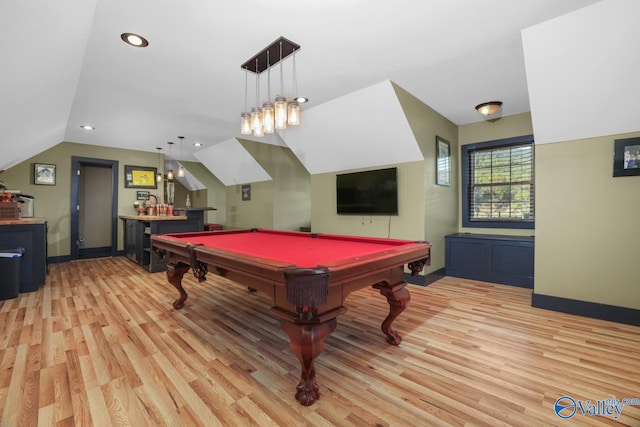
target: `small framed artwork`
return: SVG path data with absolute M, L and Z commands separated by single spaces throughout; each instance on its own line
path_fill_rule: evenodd
M 251 199 L 251 185 L 249 184 L 246 184 L 242 185 L 242 200 L 245 201 L 250 201 Z
M 149 167 L 125 165 L 125 188 L 157 189 L 156 175 L 157 173 L 157 168 L 153 167 Z
M 631 138 L 616 140 L 614 142 L 614 152 L 613 173 L 613 177 L 626 176 L 633 176 L 640 175 L 640 137 Z
M 436 185 L 451 186 L 451 163 L 450 142 L 436 135 Z
M 34 184 L 41 185 L 56 185 L 56 165 L 50 164 L 34 163 Z
M 136 198 L 138 200 L 144 201 L 148 200 L 150 196 L 150 192 L 148 191 L 137 191 Z

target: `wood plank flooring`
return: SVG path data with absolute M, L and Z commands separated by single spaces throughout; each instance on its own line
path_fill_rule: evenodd
M 446 277 L 427 287 L 408 285 L 412 296 L 410 307 L 394 323 L 404 340 L 399 347 L 389 346 L 378 328 L 388 309 L 385 298 L 373 289 L 364 289 L 348 297 L 348 312 L 339 318 L 337 330 L 326 339 L 325 350 L 315 362 L 322 398 L 312 406 L 303 408 L 292 396 L 301 370 L 276 319 L 270 315 L 267 297 L 213 275 L 200 284 L 190 276 L 184 283 L 190 297 L 182 310 L 173 310 L 171 303 L 178 295 L 163 273 L 149 274 L 123 257 L 52 264 L 44 288 L 0 303 L 0 426 L 347 426 L 435 426 L 454 425 L 520 426 L 617 425 L 640 426 L 640 406 L 625 406 L 620 417 L 577 415 L 566 421 L 554 414 L 554 403 L 561 395 L 592 402 L 608 398 L 640 398 L 640 328 L 531 308 L 530 290 Z

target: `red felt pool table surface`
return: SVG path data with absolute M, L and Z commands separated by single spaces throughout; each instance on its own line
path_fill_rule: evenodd
M 275 260 L 302 268 L 310 268 L 322 265 L 330 265 L 347 259 L 351 259 L 386 251 L 393 248 L 414 243 L 402 240 L 359 237 L 276 231 L 260 229 L 255 232 L 248 230 L 211 233 L 195 233 L 168 235 L 189 243 L 243 254 L 245 256 L 253 256 L 257 258 Z

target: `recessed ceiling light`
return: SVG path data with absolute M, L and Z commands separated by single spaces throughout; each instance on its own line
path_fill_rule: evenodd
M 125 33 L 121 34 L 121 39 L 126 43 L 133 46 L 138 47 L 145 47 L 149 45 L 149 42 L 143 37 L 137 34 L 133 33 Z
M 196 142 L 192 144 L 197 147 L 201 147 L 203 144 L 199 142 Z
M 79 127 L 85 130 L 95 130 L 95 127 L 94 127 L 90 125 L 82 125 Z
M 309 99 L 305 97 L 297 97 L 293 99 L 300 104 L 301 104 L 305 103 L 309 101 Z

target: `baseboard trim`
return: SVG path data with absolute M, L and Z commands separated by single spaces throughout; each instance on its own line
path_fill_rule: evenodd
M 532 293 L 532 307 L 546 309 L 571 314 L 632 325 L 636 326 L 640 326 L 640 310 L 597 303 L 583 301 Z
M 105 247 L 83 248 L 78 250 L 78 259 L 85 259 L 98 258 L 111 257 L 111 249 L 110 245 Z
M 71 256 L 69 255 L 62 255 L 64 256 L 47 257 L 47 262 L 51 264 L 67 262 L 71 262 Z M 116 256 L 124 256 L 126 255 L 124 250 L 121 250 L 117 251 Z M 81 258 L 83 259 L 87 259 L 86 256 L 85 258 Z M 110 256 L 111 255 L 107 255 L 106 257 Z
M 71 259 L 70 255 L 66 255 L 62 256 L 57 256 L 49 257 L 47 258 L 47 262 L 51 264 L 67 262 L 71 261 Z
M 405 282 L 416 285 L 421 286 L 427 286 L 444 277 L 445 277 L 445 268 L 442 268 L 426 275 L 417 275 L 413 276 L 409 273 L 405 273 L 404 276 Z

